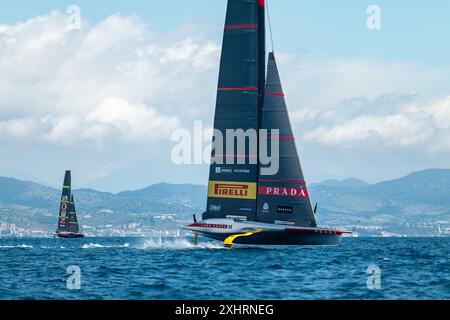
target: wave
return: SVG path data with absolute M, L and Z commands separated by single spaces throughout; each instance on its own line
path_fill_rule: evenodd
M 90 249 L 107 248 L 129 248 L 130 246 L 129 242 L 122 245 L 104 245 L 96 243 L 88 243 L 90 244 L 85 244 L 80 247 L 83 249 Z
M 0 246 L 0 249 L 5 249 L 20 248 L 28 249 L 30 248 L 34 248 L 34 247 L 29 245 L 21 244 L 22 245 L 10 246 Z
M 145 250 L 170 249 L 177 249 L 175 250 L 184 249 L 224 249 L 224 246 L 219 242 L 201 242 L 197 245 L 194 245 L 193 241 L 189 239 L 183 238 L 149 238 L 151 239 L 146 239 L 134 248 Z

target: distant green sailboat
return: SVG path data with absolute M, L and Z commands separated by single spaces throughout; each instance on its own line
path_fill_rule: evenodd
M 71 192 L 71 171 L 67 170 L 65 174 L 64 182 L 61 199 L 60 209 L 58 223 L 58 227 L 55 236 L 62 238 L 84 238 L 84 235 L 80 231 L 79 225 L 77 217 L 74 199 L 73 195 Z

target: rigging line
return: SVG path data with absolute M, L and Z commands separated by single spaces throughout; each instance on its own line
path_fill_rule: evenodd
M 267 12 L 268 20 L 270 35 L 271 42 L 272 48 L 272 52 L 276 51 L 275 50 L 274 46 L 274 42 L 272 30 L 271 20 L 270 15 L 269 4 L 269 0 L 266 0 L 266 8 Z

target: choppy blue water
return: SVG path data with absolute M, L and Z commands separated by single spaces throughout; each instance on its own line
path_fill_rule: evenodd
M 340 247 L 298 248 L 244 248 L 226 249 L 219 243 L 206 241 L 196 248 L 191 243 L 191 239 L 92 238 L 79 240 L 61 239 L 0 239 L 0 299 L 450 299 L 450 238 L 346 238 Z M 367 286 L 367 269 L 369 265 L 377 265 L 381 270 L 381 290 L 369 290 Z M 67 267 L 73 265 L 81 268 L 81 290 L 71 290 L 67 288 Z

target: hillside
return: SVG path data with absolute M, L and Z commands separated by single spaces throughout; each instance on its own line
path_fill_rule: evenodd
M 370 185 L 358 179 L 330 180 L 309 186 L 312 200 L 319 203 L 318 219 L 321 224 L 344 225 L 359 223 L 367 225 L 374 225 L 434 223 L 438 221 L 450 221 L 450 169 L 430 169 L 410 174 L 402 178 Z M 119 226 L 126 230 L 130 224 L 138 228 L 142 226 L 154 226 L 156 216 L 172 215 L 177 222 L 190 220 L 193 214 L 199 215 L 203 212 L 206 201 L 207 190 L 205 186 L 164 184 L 148 186 L 147 188 L 115 194 L 88 189 L 75 190 L 74 195 L 82 223 L 93 227 L 100 226 Z M 0 223 L 13 224 L 25 228 L 53 230 L 56 220 L 59 204 L 60 190 L 55 189 L 32 182 L 0 177 Z
M 314 200 L 318 202 L 324 219 L 334 221 L 346 219 L 350 221 L 363 221 L 375 223 L 392 223 L 425 222 L 433 219 L 440 220 L 450 220 L 450 169 L 430 169 L 410 174 L 402 178 L 370 185 L 362 185 L 358 187 L 349 186 L 345 181 L 341 184 L 337 183 L 321 183 L 312 186 L 310 191 Z

